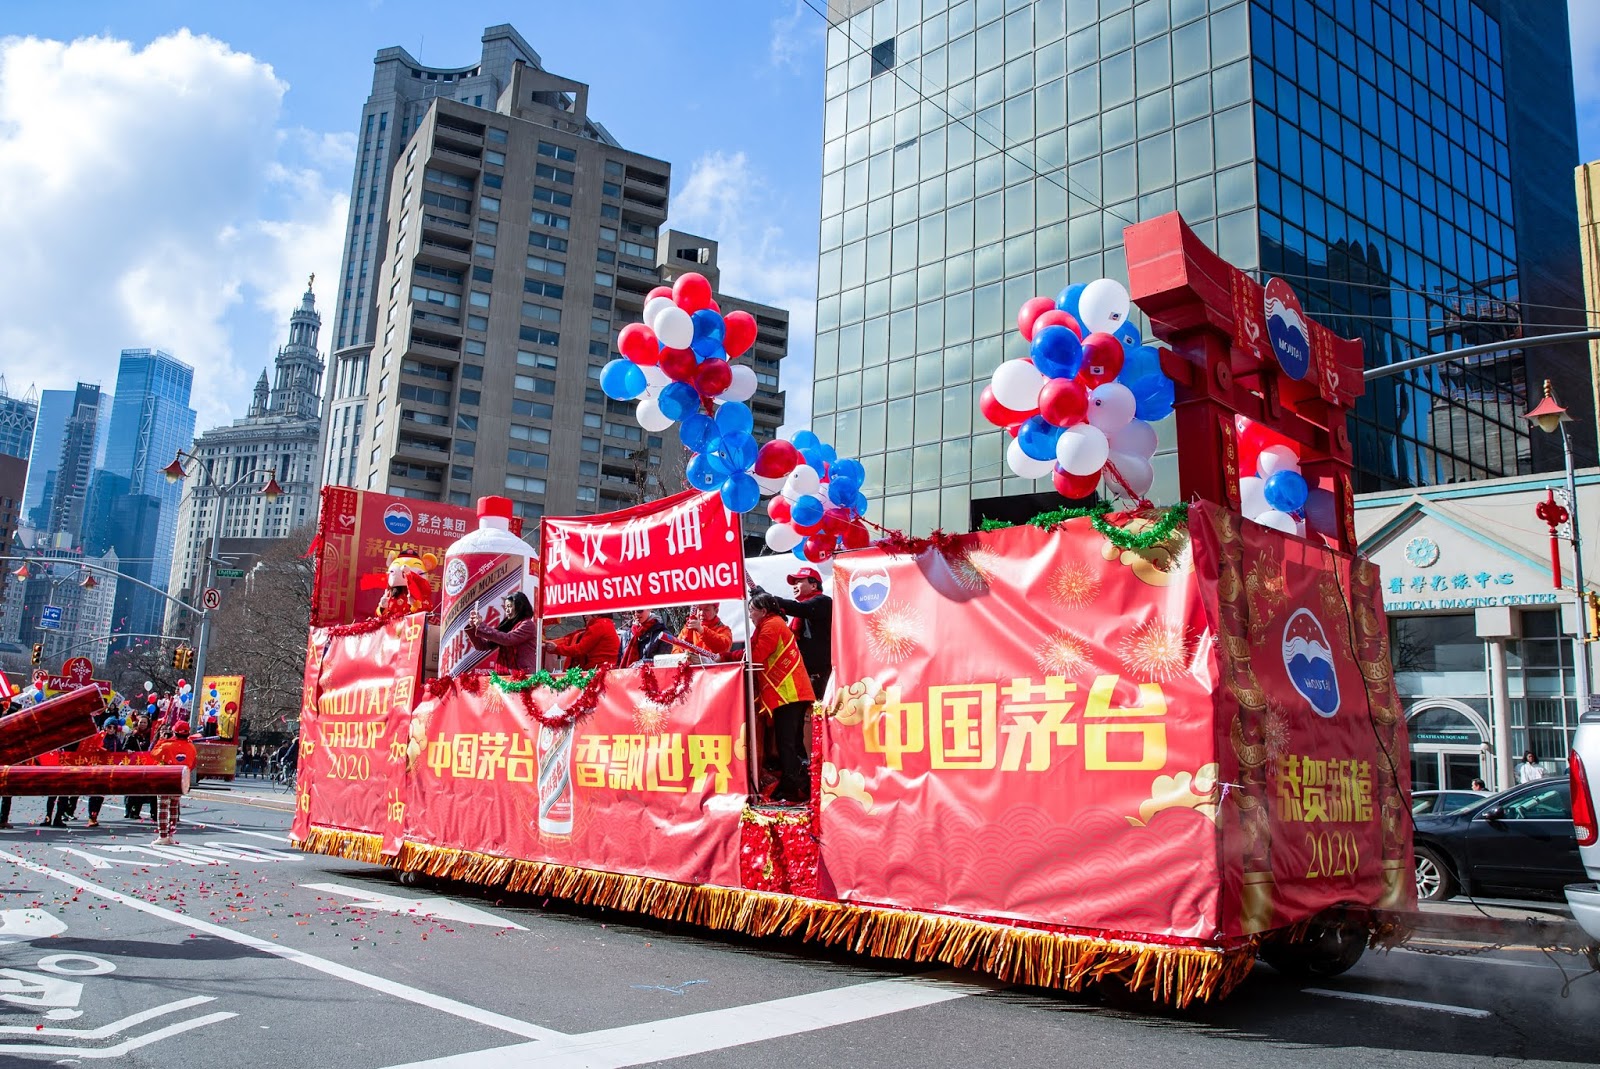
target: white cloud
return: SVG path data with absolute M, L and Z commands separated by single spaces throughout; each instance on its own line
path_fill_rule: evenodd
M 790 13 L 773 19 L 770 30 L 769 49 L 769 61 L 773 67 L 808 73 L 818 65 L 809 52 L 824 40 L 824 20 L 802 0 L 795 0 Z
M 69 388 L 78 379 L 113 388 L 118 349 L 155 345 L 196 368 L 193 402 L 202 430 L 240 415 L 256 375 L 269 363 L 310 271 L 325 277 L 319 309 L 329 318 L 346 210 L 351 138 L 278 128 L 285 85 L 267 64 L 213 39 L 181 31 L 139 47 L 103 36 L 66 42 L 30 38 L 0 38 L 0 247 L 8 250 L 10 277 L 0 299 L 0 365 L 13 387 Z
M 1590 160 L 1600 156 L 1600 4 L 1590 0 L 1573 0 L 1568 4 L 1580 145 L 1583 159 Z
M 786 392 L 786 429 L 798 429 L 810 425 L 815 324 L 816 264 L 814 256 L 796 251 L 796 238 L 774 220 L 798 220 L 800 226 L 814 227 L 815 205 L 787 205 L 780 202 L 774 190 L 752 170 L 744 153 L 712 152 L 695 161 L 688 180 L 678 189 L 671 206 L 669 226 L 717 240 L 722 289 L 728 293 L 786 309 L 790 314 L 789 354 L 781 366 L 781 384 Z

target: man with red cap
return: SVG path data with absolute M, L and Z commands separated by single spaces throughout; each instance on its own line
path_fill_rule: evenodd
M 789 618 L 789 625 L 794 634 L 815 694 L 820 699 L 824 693 L 831 675 L 831 630 L 832 600 L 822 589 L 822 578 L 817 569 L 806 565 L 787 577 L 795 596 L 791 599 L 776 598 L 778 609 Z M 752 594 L 758 595 L 767 593 L 746 576 Z
M 156 763 L 164 765 L 182 765 L 189 769 L 192 784 L 198 764 L 198 754 L 194 744 L 189 741 L 190 725 L 185 721 L 178 721 L 170 730 L 172 736 L 163 738 L 150 749 Z M 175 833 L 180 813 L 180 796 L 176 795 L 159 796 L 156 801 L 155 814 L 158 836 L 154 841 L 154 845 L 176 845 Z

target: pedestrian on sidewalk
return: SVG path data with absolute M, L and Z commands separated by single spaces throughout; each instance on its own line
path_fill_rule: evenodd
M 1544 779 L 1547 775 L 1547 771 L 1538 761 L 1534 751 L 1530 750 L 1524 754 L 1524 762 L 1517 769 L 1517 779 L 1519 784 L 1524 784 Z
M 198 762 L 198 755 L 194 745 L 188 739 L 190 728 L 188 722 L 180 721 L 170 729 L 172 736 L 164 738 L 153 747 L 152 754 L 159 765 L 180 765 L 188 768 L 192 778 Z M 180 814 L 180 795 L 163 795 L 156 798 L 155 813 L 157 835 L 153 845 L 176 845 L 175 834 Z

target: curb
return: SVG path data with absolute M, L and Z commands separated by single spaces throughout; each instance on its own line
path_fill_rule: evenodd
M 1581 947 L 1593 942 L 1575 921 L 1564 917 L 1541 918 L 1532 916 L 1507 918 L 1477 915 L 1467 915 L 1415 911 L 1394 914 L 1416 936 L 1505 944 Z

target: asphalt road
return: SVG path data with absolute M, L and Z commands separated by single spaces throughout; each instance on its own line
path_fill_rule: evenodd
M 286 848 L 287 813 L 235 803 L 190 799 L 176 849 L 151 847 L 151 826 L 126 823 L 115 800 L 100 828 L 45 829 L 22 823 L 42 816 L 42 800 L 17 800 L 14 828 L 0 835 L 0 1065 L 228 1066 L 361 1069 L 422 1065 L 466 1069 L 535 1066 L 871 1066 L 970 1067 L 1092 1064 L 1098 1069 L 1192 1066 L 1477 1066 L 1508 1058 L 1539 1065 L 1600 1063 L 1600 976 L 1580 978 L 1563 997 L 1563 976 L 1586 969 L 1578 958 L 1511 949 L 1468 958 L 1372 953 L 1341 979 L 1304 987 L 1262 965 L 1226 1003 L 1183 1014 L 1129 1011 L 1085 997 L 999 987 L 971 974 L 919 970 L 801 947 L 727 938 L 534 900 L 501 900 L 459 887 L 404 887 L 385 869 L 295 853 Z

